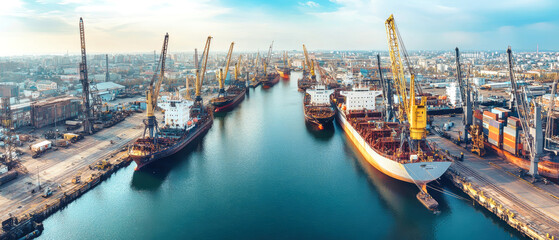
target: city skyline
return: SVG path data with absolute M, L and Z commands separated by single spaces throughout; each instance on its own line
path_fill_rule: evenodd
M 84 18 L 88 53 L 110 53 L 149 52 L 159 48 L 161 39 L 167 31 L 170 35 L 170 52 L 188 52 L 196 48 L 202 48 L 205 38 L 209 35 L 213 36 L 212 51 L 225 51 L 231 41 L 236 42 L 235 51 L 266 51 L 271 41 L 275 41 L 274 50 L 301 50 L 301 44 L 305 43 L 310 50 L 387 50 L 384 20 L 394 14 L 407 48 L 411 50 L 450 50 L 457 46 L 465 50 L 505 50 L 509 44 L 517 51 L 536 50 L 537 45 L 541 51 L 559 49 L 552 44 L 559 33 L 559 19 L 553 15 L 559 4 L 548 0 L 528 1 L 523 0 L 494 2 L 472 1 L 464 3 L 431 0 L 418 3 L 414 1 L 401 1 L 395 2 L 376 0 L 371 1 L 349 0 L 311 1 L 215 1 L 211 0 L 197 1 L 137 1 L 17 0 L 4 3 L 0 12 L 0 29 L 4 33 L 0 43 L 0 56 L 13 55 L 79 53 L 79 33 L 78 28 L 79 16 Z

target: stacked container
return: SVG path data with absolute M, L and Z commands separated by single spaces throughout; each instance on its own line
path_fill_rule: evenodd
M 504 129 L 503 138 L 503 148 L 504 150 L 514 154 L 518 154 L 521 149 L 520 136 L 519 132 L 520 128 L 520 119 L 519 119 L 515 117 L 509 117 L 507 120 L 507 125 Z
M 494 113 L 488 111 L 484 111 L 482 119 L 482 122 L 484 135 L 489 136 L 489 127 L 490 121 L 497 121 L 498 119 L 498 115 Z
M 511 112 L 510 110 L 498 107 L 496 107 L 492 109 L 491 112 L 497 115 L 499 119 L 504 120 L 509 116 Z
M 491 119 L 489 122 L 488 133 L 488 141 L 489 143 L 498 147 L 501 147 L 502 143 L 504 121 L 500 120 L 495 120 Z

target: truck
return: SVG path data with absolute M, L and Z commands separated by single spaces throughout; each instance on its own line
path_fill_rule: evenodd
M 60 139 L 56 141 L 56 146 L 58 147 L 62 147 L 67 148 L 70 144 L 71 143 L 67 140 L 63 139 Z
M 48 140 L 47 140 L 31 145 L 30 148 L 31 150 L 34 155 L 39 155 L 43 153 L 52 147 L 52 142 Z
M 42 196 L 44 198 L 46 198 L 52 195 L 52 191 L 51 191 L 50 187 L 47 187 L 44 192 Z
M 71 133 L 65 133 L 64 136 L 64 140 L 69 141 L 73 143 L 74 143 L 82 139 L 83 139 L 83 135 L 79 134 Z

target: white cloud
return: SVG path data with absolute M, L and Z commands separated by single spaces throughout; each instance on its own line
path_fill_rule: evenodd
M 321 5 L 313 1 L 308 1 L 306 2 L 299 2 L 300 5 L 309 7 L 314 8 L 318 7 Z

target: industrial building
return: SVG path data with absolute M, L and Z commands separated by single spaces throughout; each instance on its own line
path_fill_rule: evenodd
M 31 104 L 31 120 L 32 126 L 36 128 L 40 128 L 61 121 L 69 119 L 76 118 L 80 112 L 81 102 L 79 98 L 65 96 L 61 97 L 51 98 L 35 102 Z
M 4 98 L 5 97 L 9 98 L 14 97 L 16 97 L 16 99 L 19 95 L 19 87 L 16 85 L 0 84 L 0 97 Z

